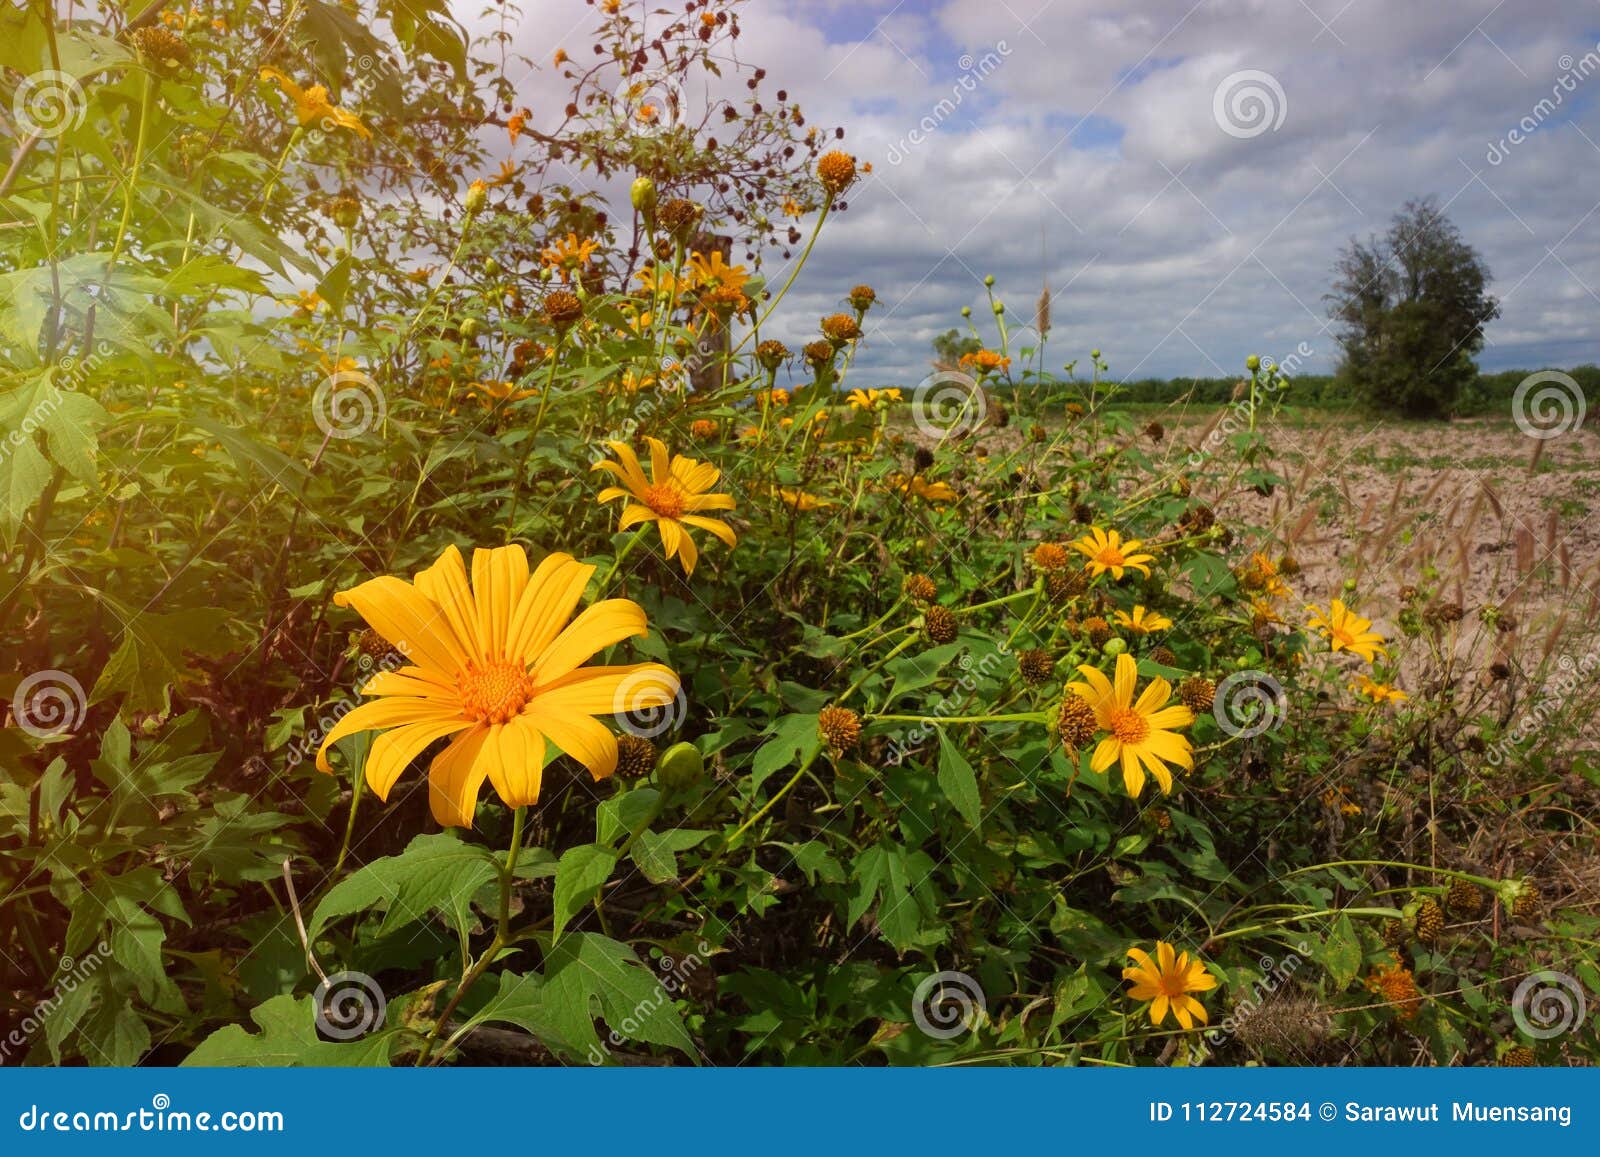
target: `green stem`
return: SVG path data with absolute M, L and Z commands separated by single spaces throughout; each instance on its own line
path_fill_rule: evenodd
M 503 949 L 514 941 L 509 931 L 511 898 L 514 885 L 515 872 L 524 834 L 526 807 L 519 807 L 514 810 L 512 835 L 500 881 L 501 889 L 496 931 L 491 943 L 463 975 L 454 993 L 423 1042 L 415 1065 L 420 1068 L 428 1063 L 440 1034 L 466 994 Z
M 142 89 L 138 115 L 139 121 L 134 155 L 125 192 L 122 216 L 107 267 L 108 273 L 114 269 L 126 238 L 131 219 L 136 189 L 142 167 L 148 137 L 149 113 L 154 98 L 155 78 L 154 73 L 147 73 Z

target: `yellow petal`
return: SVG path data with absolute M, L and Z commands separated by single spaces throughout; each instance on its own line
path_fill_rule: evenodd
M 547 648 L 569 622 L 596 568 L 576 562 L 569 554 L 556 553 L 543 560 L 535 571 L 514 614 L 506 646 L 506 657 L 530 663 Z
M 722 520 L 703 517 L 693 514 L 686 514 L 681 517 L 680 521 L 686 525 L 705 530 L 713 534 L 728 546 L 733 548 L 738 543 L 734 532 L 728 524 Z
M 432 701 L 405 697 L 388 697 L 359 705 L 345 714 L 325 736 L 316 753 L 316 765 L 319 771 L 332 772 L 326 757 L 326 750 L 339 740 L 349 735 L 363 731 L 421 723 L 440 722 L 456 716 L 455 712 Z
M 581 667 L 549 685 L 535 685 L 534 693 L 540 706 L 546 710 L 594 716 L 613 715 L 658 708 L 674 701 L 680 689 L 679 677 L 670 669 L 658 663 L 643 663 L 634 665 Z
M 453 544 L 443 552 L 436 564 L 416 574 L 414 586 L 440 608 L 451 630 L 468 656 L 481 663 L 485 656 L 478 626 L 477 610 L 469 587 L 463 559 L 458 549 Z
M 442 827 L 471 827 L 477 799 L 488 768 L 480 762 L 479 756 L 489 734 L 488 727 L 479 725 L 459 736 L 431 763 L 428 781 L 430 808 L 435 819 Z
M 529 581 L 529 570 L 526 552 L 519 544 L 487 550 L 481 549 L 474 551 L 472 582 L 481 640 L 486 651 L 502 658 L 509 634 L 512 616 L 520 603 Z
M 438 606 L 412 585 L 392 576 L 381 576 L 334 595 L 336 605 L 352 607 L 376 631 L 415 663 L 448 672 L 458 670 L 467 664 L 469 656 L 451 630 L 444 614 Z
M 457 717 L 445 720 L 413 723 L 384 732 L 373 743 L 366 762 L 365 779 L 379 800 L 387 801 L 389 793 L 398 777 L 427 746 L 436 740 L 474 726 L 466 718 Z
M 537 700 L 521 716 L 542 732 L 548 741 L 585 766 L 596 780 L 606 778 L 614 772 L 617 760 L 617 744 L 615 736 L 594 718 L 543 710 Z
M 534 659 L 535 675 L 538 684 L 549 685 L 575 669 L 599 651 L 629 637 L 641 636 L 648 633 L 646 613 L 638 604 L 626 599 L 609 599 L 589 606 L 561 632 L 545 651 Z
M 480 759 L 496 792 L 509 807 L 519 807 L 538 803 L 545 757 L 545 739 L 536 726 L 523 714 L 507 724 L 492 727 Z

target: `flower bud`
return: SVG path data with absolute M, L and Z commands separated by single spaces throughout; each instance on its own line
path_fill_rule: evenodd
M 1247 369 L 1253 373 L 1260 369 L 1261 361 L 1258 355 L 1252 354 L 1247 357 L 1246 362 Z
M 657 203 L 657 190 L 654 182 L 650 177 L 642 176 L 633 180 L 630 191 L 630 199 L 633 207 L 647 218 L 654 213 Z
M 1122 638 L 1114 636 L 1106 641 L 1102 646 L 1103 653 L 1109 656 L 1116 656 L 1124 653 L 1127 649 L 1127 642 Z
M 659 758 L 656 767 L 656 779 L 663 787 L 673 790 L 687 790 L 699 783 L 704 775 L 704 763 L 702 755 L 692 743 L 679 742 L 666 750 Z

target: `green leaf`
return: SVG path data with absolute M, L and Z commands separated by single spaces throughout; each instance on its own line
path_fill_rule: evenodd
M 939 728 L 940 753 L 937 774 L 937 782 L 947 798 L 970 827 L 977 829 L 980 825 L 982 814 L 981 799 L 974 770 L 949 737 L 946 728 Z
M 642 834 L 632 850 L 632 858 L 646 879 L 655 884 L 669 883 L 677 879 L 678 869 L 676 853 L 693 848 L 709 836 L 710 832 L 676 829 L 663 833 L 646 831 Z
M 378 934 L 382 936 L 408 924 L 423 920 L 432 912 L 443 912 L 456 930 L 464 930 L 471 921 L 471 901 L 484 886 L 499 877 L 501 869 L 496 856 L 484 846 L 465 843 L 449 832 L 416 836 L 401 854 L 373 861 L 334 886 L 320 902 L 312 916 L 308 934 L 314 940 L 330 921 L 379 904 L 385 906 L 385 917 Z
M 196 654 L 211 656 L 225 653 L 233 644 L 227 628 L 236 619 L 232 612 L 218 608 L 199 608 L 166 614 L 147 612 L 129 614 L 118 647 L 104 667 L 91 692 L 90 703 L 97 703 L 118 695 L 125 695 L 120 713 L 127 718 L 140 713 L 165 714 L 170 710 L 169 689 L 198 677 L 189 656 Z
M 352 258 L 347 255 L 336 262 L 319 283 L 315 292 L 328 302 L 335 315 L 341 314 L 344 308 L 349 289 L 353 264 Z
M 772 737 L 756 752 L 752 764 L 750 788 L 753 794 L 771 774 L 798 760 L 802 762 L 815 758 L 821 748 L 821 738 L 818 731 L 816 714 L 791 714 L 778 719 L 772 729 Z
M 386 1029 L 347 1043 L 323 1041 L 317 1037 L 313 997 L 277 996 L 252 1009 L 250 1017 L 261 1032 L 253 1034 L 240 1025 L 229 1025 L 213 1033 L 181 1062 L 181 1067 L 386 1066 L 399 1029 Z
M 1341 991 L 1348 986 L 1360 970 L 1363 962 L 1363 951 L 1359 937 L 1348 915 L 1341 915 L 1335 922 L 1322 948 L 1321 956 L 1333 982 L 1335 992 Z
M 596 934 L 574 933 L 564 937 L 547 953 L 543 997 L 555 1030 L 569 1048 L 580 1048 L 586 1059 L 605 1058 L 593 1022 L 597 1011 L 617 1037 L 676 1048 L 695 1057 L 695 1046 L 672 1003 L 672 995 L 627 945 Z
M 559 937 L 575 914 L 589 902 L 595 891 L 608 880 L 617 862 L 617 853 L 598 845 L 590 844 L 572 848 L 563 854 L 558 862 L 553 897 L 554 910 L 553 921 L 554 935 Z

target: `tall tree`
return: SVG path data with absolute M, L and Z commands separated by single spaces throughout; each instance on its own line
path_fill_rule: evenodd
M 1345 388 L 1375 408 L 1414 417 L 1446 417 L 1477 373 L 1473 357 L 1484 344 L 1484 326 L 1499 315 L 1499 303 L 1485 292 L 1491 276 L 1486 265 L 1431 197 L 1409 200 L 1394 217 L 1386 234 L 1363 242 L 1353 237 L 1336 264 L 1330 314 L 1340 325 L 1338 336 L 1343 355 L 1337 376 Z

